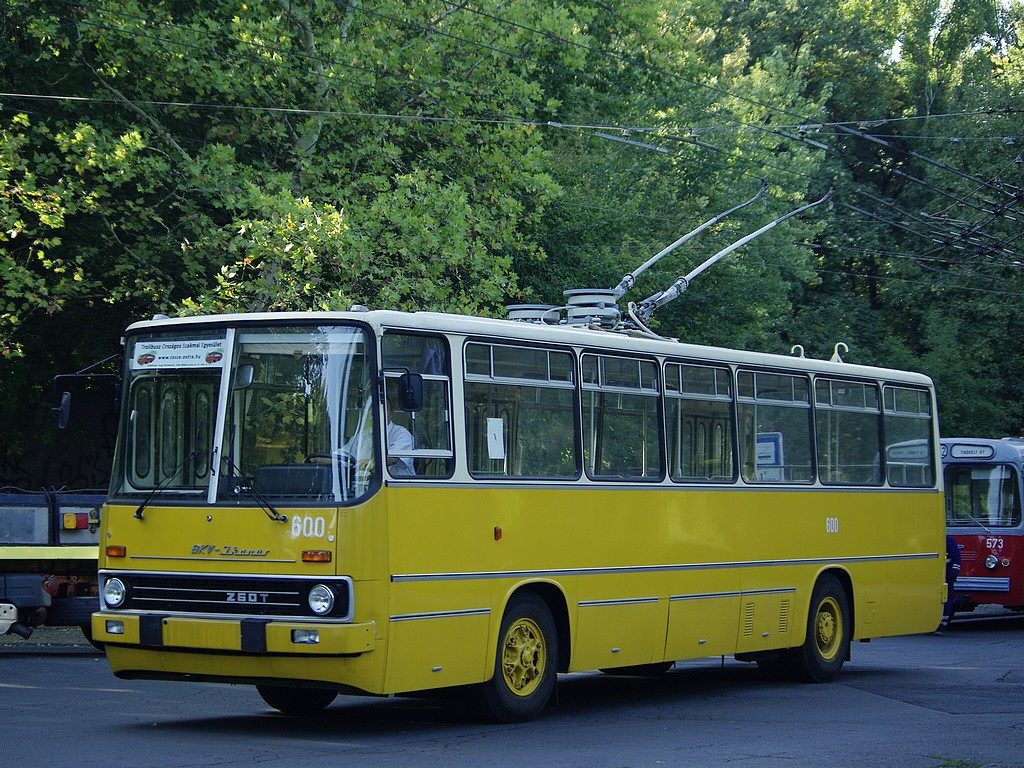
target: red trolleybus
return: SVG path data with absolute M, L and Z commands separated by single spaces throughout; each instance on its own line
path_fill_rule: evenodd
M 1022 524 L 1022 464 L 1024 460 L 1024 440 L 1017 438 L 991 439 L 969 438 L 950 438 L 941 440 L 941 453 L 944 467 L 947 531 L 957 542 L 961 551 L 961 571 L 955 588 L 962 607 L 968 611 L 981 604 L 997 604 L 1019 611 L 1024 610 L 1024 528 Z

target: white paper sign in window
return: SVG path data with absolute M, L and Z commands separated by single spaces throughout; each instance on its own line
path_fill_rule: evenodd
M 487 418 L 487 439 L 488 457 L 492 460 L 505 460 L 505 454 L 504 425 L 502 418 Z

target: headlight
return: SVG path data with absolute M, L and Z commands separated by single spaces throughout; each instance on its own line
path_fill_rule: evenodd
M 127 589 L 124 583 L 118 578 L 110 578 L 103 585 L 102 596 L 105 604 L 110 607 L 116 608 L 121 606 L 125 601 L 127 594 Z
M 318 584 L 311 589 L 308 596 L 308 604 L 313 613 L 319 615 L 325 615 L 330 613 L 334 607 L 335 603 L 335 595 L 333 590 L 326 585 Z
M 994 555 L 990 555 L 985 559 L 985 564 L 988 569 L 995 569 L 998 564 L 998 558 Z

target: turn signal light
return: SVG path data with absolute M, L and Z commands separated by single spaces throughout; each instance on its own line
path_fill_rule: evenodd
M 122 558 L 126 556 L 126 547 L 123 545 L 108 545 L 105 550 L 106 556 L 114 558 Z
M 332 561 L 332 554 L 330 551 L 322 550 L 307 550 L 302 552 L 301 558 L 303 562 L 318 563 L 327 563 Z

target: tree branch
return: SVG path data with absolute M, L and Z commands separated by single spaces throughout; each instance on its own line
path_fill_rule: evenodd
M 191 156 L 180 146 L 166 129 L 155 118 L 129 99 L 119 90 L 107 81 L 96 69 L 84 55 L 80 31 L 78 31 L 78 48 L 76 54 L 79 58 L 92 73 L 102 87 L 112 94 L 125 106 L 151 125 L 158 135 L 180 155 L 182 159 L 188 163 L 192 162 Z

